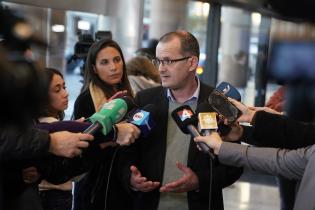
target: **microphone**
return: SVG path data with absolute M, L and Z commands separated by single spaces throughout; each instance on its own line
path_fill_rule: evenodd
M 189 105 L 184 105 L 175 109 L 171 114 L 172 117 L 182 132 L 186 134 L 191 134 L 192 137 L 200 136 L 200 134 L 197 129 L 196 127 L 198 123 L 198 119 Z M 201 149 L 203 152 L 211 155 L 211 157 L 214 157 L 212 153 L 211 154 L 211 149 L 208 145 L 203 142 L 197 142 L 197 144 Z
M 154 119 L 156 119 L 154 115 L 155 115 L 156 111 L 156 107 L 152 104 L 148 104 L 141 109 L 135 109 L 135 110 L 130 112 L 127 117 L 127 122 L 128 122 L 137 126 L 141 131 L 141 136 L 143 137 L 147 137 L 150 132 L 155 125 Z
M 96 132 L 100 130 L 104 136 L 105 135 L 106 135 L 111 131 L 114 124 L 117 123 L 124 117 L 128 110 L 132 109 L 136 106 L 133 101 L 130 97 L 124 97 L 120 98 L 114 99 L 104 104 L 100 111 L 95 113 L 90 117 L 89 116 L 89 120 L 93 124 L 87 128 L 83 133 L 95 134 Z
M 206 102 L 202 102 L 197 106 L 196 111 L 197 116 L 198 114 L 199 124 L 199 129 L 202 133 L 204 135 L 208 135 L 212 132 L 209 131 L 215 130 L 220 133 L 220 135 L 224 136 L 228 134 L 231 130 L 231 128 L 229 125 L 225 125 L 222 120 L 221 123 L 217 114 L 218 114 L 210 105 L 210 104 Z
M 226 82 L 221 82 L 215 89 L 220 92 L 227 97 L 233 98 L 234 99 L 238 101 L 241 101 L 241 96 L 238 90 L 233 86 L 230 83 Z
M 200 112 L 199 114 L 198 112 L 199 128 L 199 129 L 202 135 L 206 136 L 211 134 L 212 131 L 217 131 L 218 127 L 216 116 L 216 113 L 214 112 Z

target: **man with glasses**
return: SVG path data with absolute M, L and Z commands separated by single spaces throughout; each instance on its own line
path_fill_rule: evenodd
M 148 104 L 153 104 L 158 107 L 157 112 L 158 119 L 155 119 L 156 125 L 148 137 L 139 140 L 122 154 L 119 165 L 121 166 L 120 175 L 124 184 L 128 190 L 134 194 L 134 209 L 141 210 L 154 210 L 177 209 L 204 210 L 209 209 L 210 198 L 211 200 L 211 210 L 218 210 L 223 209 L 222 188 L 230 185 L 236 181 L 240 176 L 242 172 L 241 168 L 230 167 L 222 165 L 215 161 L 211 172 L 210 168 L 210 159 L 208 155 L 199 151 L 189 135 L 182 133 L 171 117 L 171 112 L 176 108 L 185 104 L 195 109 L 199 103 L 206 100 L 213 88 L 201 83 L 196 75 L 196 70 L 198 66 L 199 56 L 199 44 L 195 37 L 190 33 L 183 31 L 177 31 L 168 33 L 161 37 L 157 46 L 156 53 L 156 58 L 152 62 L 158 67 L 161 79 L 162 86 L 149 89 L 139 92 L 136 97 L 136 102 L 141 106 Z M 212 187 L 210 194 L 210 173 L 213 177 Z

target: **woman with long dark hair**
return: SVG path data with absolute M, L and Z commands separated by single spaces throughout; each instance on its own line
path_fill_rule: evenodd
M 89 50 L 85 64 L 84 79 L 83 87 L 80 94 L 76 100 L 74 106 L 73 118 L 76 119 L 83 117 L 87 118 L 99 110 L 102 105 L 114 97 L 124 95 L 133 96 L 127 75 L 125 62 L 122 51 L 118 44 L 114 40 L 104 39 L 93 44 Z M 130 200 L 117 178 L 116 174 L 116 158 L 119 153 L 115 143 L 110 142 L 97 162 L 92 168 L 80 181 L 75 183 L 73 210 L 91 209 L 96 210 L 104 210 L 102 209 L 113 210 L 126 209 L 130 208 Z

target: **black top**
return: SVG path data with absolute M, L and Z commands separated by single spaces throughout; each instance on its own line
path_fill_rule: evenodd
M 269 113 L 262 111 L 260 111 L 255 114 L 253 121 L 253 127 L 244 127 L 245 131 L 241 140 L 247 143 L 259 146 L 281 148 L 294 149 L 311 145 L 315 143 L 315 125 L 310 123 L 306 123 L 290 119 L 285 116 L 274 114 Z

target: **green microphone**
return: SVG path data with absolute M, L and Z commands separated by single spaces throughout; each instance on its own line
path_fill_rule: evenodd
M 128 110 L 129 110 L 135 107 L 135 106 L 132 99 L 128 97 L 122 97 L 124 98 L 120 98 L 114 99 L 103 105 L 99 112 L 97 112 L 90 117 L 89 116 L 89 120 L 93 124 L 87 128 L 83 133 L 95 134 L 100 129 L 103 135 L 107 135 L 112 129 L 113 125 L 117 123 L 124 117 Z

